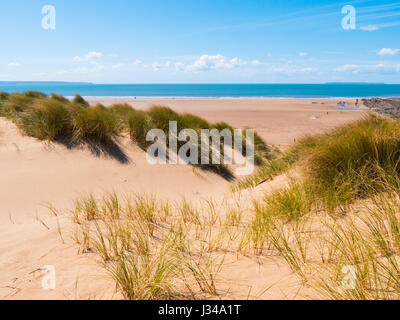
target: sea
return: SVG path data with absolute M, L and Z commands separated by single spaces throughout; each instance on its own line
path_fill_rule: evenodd
M 88 97 L 141 97 L 164 98 L 280 98 L 350 98 L 355 97 L 359 98 L 376 97 L 400 97 L 400 84 L 380 84 L 358 83 L 337 83 L 315 84 L 105 84 L 83 83 L 57 82 L 0 82 L 0 91 L 12 93 L 33 90 L 42 92 L 48 94 L 54 93 L 68 97 L 77 94 Z

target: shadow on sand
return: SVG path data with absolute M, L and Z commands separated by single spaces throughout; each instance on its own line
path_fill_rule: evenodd
M 113 140 L 107 143 L 101 143 L 97 141 L 90 140 L 86 140 L 78 142 L 74 142 L 71 138 L 66 138 L 56 142 L 60 143 L 70 150 L 76 148 L 84 146 L 88 148 L 93 155 L 97 157 L 104 157 L 113 159 L 117 161 L 122 164 L 128 164 L 132 161 L 130 159 L 118 143 Z M 229 168 L 223 165 L 199 165 L 195 167 L 201 168 L 200 169 L 205 172 L 211 172 L 218 175 L 223 178 L 227 181 L 232 182 L 236 180 L 236 178 L 229 169 Z M 141 147 L 142 150 L 146 151 L 145 148 Z M 168 160 L 168 153 L 166 156 Z
M 122 164 L 128 164 L 131 162 L 129 158 L 126 154 L 122 149 L 119 144 L 114 141 L 113 140 L 107 143 L 103 143 L 96 141 L 86 139 L 86 140 L 78 142 L 74 142 L 71 138 L 66 138 L 57 142 L 63 145 L 70 150 L 76 148 L 84 146 L 88 148 L 88 149 L 94 156 L 99 157 L 104 157 L 113 159 L 117 161 Z

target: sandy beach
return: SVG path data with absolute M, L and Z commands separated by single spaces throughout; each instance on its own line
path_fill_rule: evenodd
M 1 156 L 0 209 L 0 299 L 58 299 L 121 298 L 114 290 L 114 285 L 90 254 L 78 256 L 78 249 L 72 238 L 74 228 L 69 211 L 75 199 L 92 194 L 98 196 L 114 191 L 119 194 L 146 193 L 173 200 L 211 198 L 221 201 L 229 194 L 231 182 L 213 173 L 196 170 L 188 166 L 151 166 L 146 162 L 145 153 L 128 139 L 121 138 L 120 143 L 129 160 L 122 162 L 117 159 L 94 155 L 86 149 L 69 149 L 62 145 L 45 143 L 23 135 L 11 121 L 0 118 L 0 152 Z M 307 134 L 324 132 L 340 125 L 362 118 L 366 113 L 358 110 L 335 110 L 337 99 L 214 99 L 191 100 L 133 98 L 86 98 L 92 104 L 100 103 L 107 106 L 116 103 L 128 103 L 137 109 L 146 109 L 153 105 L 166 105 L 179 112 L 195 114 L 213 123 L 224 121 L 237 128 L 254 128 L 266 141 L 284 149 L 296 140 Z M 236 289 L 229 294 L 228 298 L 242 298 L 247 295 L 247 289 L 238 294 L 240 285 L 253 286 L 255 291 L 284 278 L 280 286 L 262 294 L 260 298 L 270 299 L 285 298 L 298 298 L 298 283 L 291 278 L 287 266 L 266 260 L 259 264 L 245 257 L 224 271 L 229 283 L 235 283 Z M 47 291 L 41 287 L 40 269 L 47 265 L 54 265 L 57 271 L 57 290 Z M 274 181 L 264 184 L 260 190 L 266 190 L 285 184 L 285 177 L 277 177 Z M 57 215 L 51 214 L 49 207 L 58 209 Z M 355 100 L 347 100 L 349 106 L 354 106 Z

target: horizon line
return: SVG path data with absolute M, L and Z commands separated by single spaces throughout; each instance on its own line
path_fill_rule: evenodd
M 23 81 L 25 80 L 8 81 L 0 80 L 0 84 L 19 84 L 23 83 L 34 84 L 45 84 L 49 83 L 58 84 L 75 84 L 98 85 L 327 85 L 332 84 L 367 85 L 400 85 L 400 83 L 373 82 L 315 82 L 290 83 L 268 82 L 258 82 L 250 83 L 252 82 L 244 83 L 232 83 L 226 82 L 222 83 L 209 83 L 205 82 L 197 83 L 121 83 L 117 82 L 113 83 L 101 83 L 81 81 L 64 81 L 60 80 L 52 81 Z

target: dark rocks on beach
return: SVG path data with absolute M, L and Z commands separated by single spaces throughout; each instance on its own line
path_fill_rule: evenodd
M 339 106 L 347 107 L 348 105 L 348 103 L 344 101 L 340 101 L 336 104 Z
M 399 118 L 400 116 L 400 98 L 390 98 L 386 99 L 376 98 L 372 98 L 368 99 L 362 99 L 363 104 L 367 107 L 372 111 L 374 111 L 380 114 L 395 118 Z

